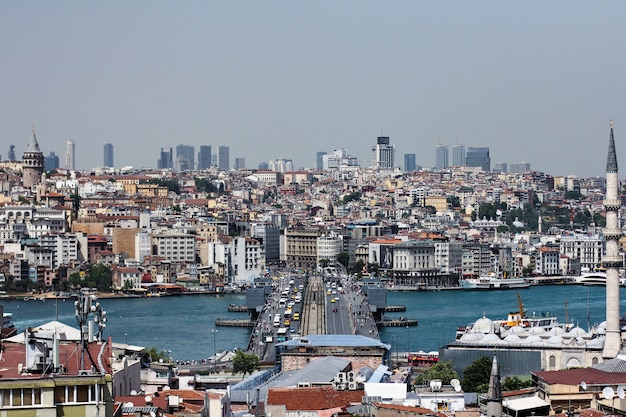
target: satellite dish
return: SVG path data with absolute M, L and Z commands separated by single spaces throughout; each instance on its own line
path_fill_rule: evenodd
M 162 390 L 165 391 L 169 391 L 171 389 L 169 385 L 167 385 L 163 387 Z
M 612 400 L 615 394 L 615 393 L 612 387 L 606 387 L 602 390 L 602 394 L 604 398 L 608 400 Z
M 125 402 L 123 405 L 124 407 L 129 408 L 134 407 L 134 404 L 131 402 Z
M 625 391 L 623 386 L 618 386 L 617 390 L 617 394 L 620 399 L 624 399 L 626 395 L 625 396 Z
M 461 385 L 459 380 L 457 379 L 452 379 L 450 382 L 450 384 L 454 389 L 456 392 L 460 392 L 461 390 Z
M 143 392 L 145 392 L 145 388 L 146 388 L 145 384 L 141 384 L 140 386 L 140 390 Z
M 587 385 L 585 381 L 582 381 L 580 384 L 581 388 L 584 390 L 588 389 L 587 388 Z
M 133 389 L 133 390 L 130 391 L 130 395 L 132 396 L 136 396 L 137 395 L 137 391 Z

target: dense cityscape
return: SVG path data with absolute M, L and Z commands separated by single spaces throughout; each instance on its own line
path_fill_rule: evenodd
M 365 167 L 343 149 L 317 153 L 317 167 L 294 170 L 291 160 L 274 160 L 255 169 L 246 168 L 242 157 L 231 167 L 228 147 L 201 146 L 196 160 L 194 147 L 161 148 L 156 169 L 115 168 L 113 144 L 104 145 L 103 166 L 87 171 L 75 170 L 75 142 L 68 141 L 64 167 L 53 153 L 44 158 L 34 126 L 27 150 L 19 161 L 11 145 L 8 160 L 1 163 L 3 199 L 0 209 L 1 278 L 5 297 L 24 299 L 75 298 L 79 330 L 54 322 L 16 331 L 5 318 L 3 358 L 7 371 L 0 381 L 3 407 L 9 415 L 16 410 L 69 409 L 88 415 L 260 415 L 270 416 L 373 415 L 545 415 L 565 412 L 592 413 L 621 409 L 626 373 L 620 373 L 619 285 L 623 254 L 621 184 L 617 177 L 617 157 L 611 124 L 606 178 L 561 177 L 530 170 L 530 163 L 491 164 L 489 148 L 454 145 L 450 164 L 446 145 L 435 147 L 435 168 L 417 167 L 414 154 L 404 155 L 404 169 L 399 169 L 391 138 L 382 135 L 372 142 L 372 160 Z M 406 319 L 384 321 L 382 315 L 387 306 L 386 291 L 422 291 L 523 288 L 533 285 L 564 285 L 577 283 L 607 285 L 607 321 L 586 330 L 555 318 L 527 316 L 523 304 L 502 323 L 484 317 L 458 332 L 457 340 L 433 353 L 398 352 L 399 347 L 379 341 L 377 325 L 406 326 L 417 325 Z M 205 362 L 172 362 L 166 352 L 105 337 L 106 315 L 97 297 L 184 297 L 188 294 L 220 294 L 246 292 L 247 306 L 231 306 L 248 312 L 250 320 L 223 321 L 253 328 L 248 349 L 218 354 L 213 331 L 214 357 Z M 44 385 L 49 376 L 55 384 Z

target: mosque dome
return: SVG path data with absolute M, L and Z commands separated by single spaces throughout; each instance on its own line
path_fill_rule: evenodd
M 481 340 L 482 343 L 491 344 L 499 344 L 501 343 L 501 339 L 495 334 L 491 333 L 489 334 L 485 334 Z
M 535 335 L 531 335 L 522 341 L 529 344 L 541 342 L 542 340 L 539 336 Z
M 509 343 L 520 343 L 521 341 L 520 337 L 518 335 L 514 334 L 508 334 L 503 340 Z
M 474 324 L 472 330 L 474 332 L 487 334 L 488 333 L 492 333 L 494 328 L 494 322 L 490 319 L 486 317 L 483 316 L 483 317 L 477 320 Z
M 554 327 L 548 331 L 547 334 L 550 335 L 562 335 L 566 333 L 564 328 L 560 327 Z
M 462 335 L 460 339 L 461 342 L 475 342 L 481 339 L 482 338 L 482 334 L 478 333 L 466 333 Z
M 520 326 L 515 326 L 510 328 L 510 333 L 515 334 L 520 336 L 528 334 L 525 328 L 524 328 Z
M 546 333 L 546 331 L 544 328 L 540 327 L 531 327 L 528 331 L 529 334 L 534 335 L 542 335 Z
M 567 333 L 567 336 L 575 338 L 576 337 L 582 336 L 586 334 L 587 332 L 581 328 L 577 326 L 573 328 Z
M 557 335 L 554 335 L 550 337 L 547 342 L 552 345 L 561 345 L 563 341 L 562 337 Z

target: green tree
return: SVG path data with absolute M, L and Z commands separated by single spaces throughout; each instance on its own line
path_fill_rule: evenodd
M 475 361 L 464 370 L 463 375 L 464 375 L 461 383 L 464 391 L 467 392 L 475 392 L 482 393 L 486 392 L 485 386 L 488 387 L 492 365 L 492 360 L 488 357 L 485 356 Z
M 460 198 L 456 196 L 452 195 L 448 195 L 446 198 L 447 202 L 451 207 L 458 208 L 460 207 Z
M 351 273 L 357 274 L 358 277 L 361 277 L 363 272 L 363 268 L 365 264 L 362 260 L 358 259 L 353 265 L 350 271 L 351 271 Z
M 107 292 L 111 291 L 112 285 L 112 275 L 110 267 L 104 264 L 96 264 L 90 266 L 88 271 L 89 283 L 89 287 L 95 288 L 99 291 L 103 292 Z
M 346 252 L 340 252 L 337 256 L 337 262 L 343 265 L 346 269 L 346 271 L 348 271 L 349 259 L 349 254 Z
M 516 376 L 509 376 L 511 377 L 506 377 L 502 385 L 502 391 L 512 391 L 532 387 L 532 380 L 530 379 L 523 380 Z
M 433 365 L 415 379 L 415 385 L 423 385 L 427 384 L 431 380 L 438 379 L 442 380 L 443 384 L 449 384 L 452 379 L 458 378 L 458 374 L 456 372 L 453 368 L 453 365 L 451 360 L 447 361 L 441 361 Z
M 319 264 L 321 268 L 325 268 L 329 266 L 330 262 L 331 261 L 327 258 L 322 258 L 324 259 L 320 259 Z
M 141 353 L 142 357 L 146 358 L 148 362 L 167 362 L 167 363 L 171 362 L 168 352 L 164 350 L 158 351 L 156 347 L 150 347 L 152 348 L 142 350 Z
M 244 377 L 247 373 L 251 373 L 259 367 L 259 359 L 257 355 L 253 354 L 248 354 L 242 351 L 243 350 L 238 350 L 235 354 L 233 358 L 233 365 L 232 374 L 243 373 Z
M 571 190 L 565 192 L 564 197 L 567 200 L 579 200 L 583 197 L 581 193 L 577 191 Z

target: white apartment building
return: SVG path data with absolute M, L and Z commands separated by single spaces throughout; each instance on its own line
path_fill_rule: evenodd
M 152 249 L 152 240 L 149 231 L 141 231 L 136 234 L 135 239 L 135 251 L 134 258 L 141 263 L 143 263 L 145 257 L 151 255 Z
M 265 272 L 265 259 L 263 247 L 259 240 L 248 237 L 234 237 L 222 236 L 216 241 L 207 243 L 208 255 L 207 253 L 208 265 L 216 271 L 224 271 L 224 281 L 241 285 L 253 282 L 255 277 L 258 277 Z
M 560 252 L 565 255 L 574 258 L 578 258 L 580 261 L 580 269 L 592 271 L 601 266 L 602 255 L 604 250 L 604 240 L 598 236 L 576 235 L 570 236 L 563 236 L 560 241 Z
M 343 246 L 343 242 L 340 236 L 334 235 L 330 235 L 326 236 L 319 236 L 317 239 L 317 265 L 320 266 L 322 260 L 328 260 L 330 265 L 334 265 L 337 259 L 337 255 L 342 251 Z
M 561 254 L 557 248 L 543 247 L 538 250 L 538 256 L 536 261 L 535 270 L 538 274 L 545 276 L 552 276 L 561 274 L 560 256 Z
M 434 252 L 434 258 L 435 266 L 440 270 L 442 274 L 456 273 L 460 275 L 462 274 L 463 255 L 463 246 L 461 242 L 445 242 L 435 241 L 434 244 L 435 251 Z
M 162 234 L 154 234 L 152 237 L 153 244 L 156 249 L 156 255 L 161 256 L 172 262 L 187 263 L 191 263 L 195 262 L 196 244 L 195 235 L 191 235 L 182 233 L 164 233 Z
M 64 211 L 45 208 L 38 208 L 26 206 L 6 206 L 0 208 L 0 243 L 4 243 L 8 241 L 16 241 L 23 237 L 38 238 L 45 234 L 56 233 L 63 233 L 66 231 L 67 223 L 66 215 Z
M 66 265 L 78 260 L 78 240 L 74 234 L 61 234 L 50 234 L 39 237 L 41 249 L 42 248 L 51 250 L 52 258 L 52 268 L 57 268 L 61 265 Z

